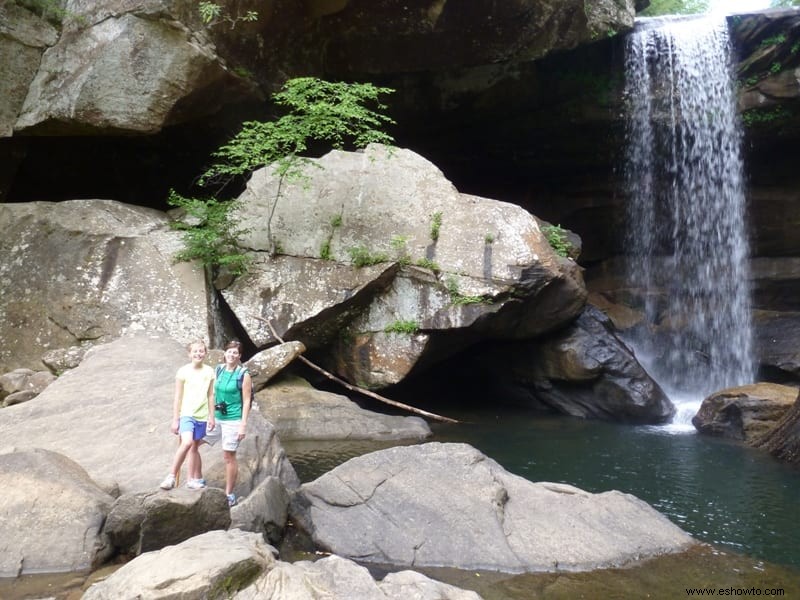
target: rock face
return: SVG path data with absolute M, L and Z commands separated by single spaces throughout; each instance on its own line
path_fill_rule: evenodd
M 669 420 L 676 410 L 660 387 L 645 371 L 638 362 L 632 352 L 616 334 L 610 320 L 597 308 L 587 305 L 582 314 L 571 324 L 560 331 L 536 341 L 511 345 L 501 348 L 492 347 L 484 356 L 494 379 L 503 387 L 503 396 L 521 403 L 583 418 L 593 418 L 632 423 L 661 423 Z
M 1 204 L 0 212 L 0 278 L 4 282 L 0 291 L 0 372 L 22 367 L 41 370 L 44 351 L 87 343 L 107 342 L 129 331 L 161 332 L 183 341 L 208 337 L 205 279 L 202 269 L 187 263 L 174 263 L 174 256 L 182 248 L 180 234 L 169 231 L 167 215 L 153 210 L 105 200 L 76 200 L 60 203 Z
M 12 136 L 14 126 L 26 96 L 29 87 L 39 68 L 44 50 L 56 42 L 58 33 L 51 25 L 15 3 L 6 2 L 0 10 L 0 63 L 4 65 L 4 76 L 0 82 L 0 126 L 0 137 Z
M 431 443 L 423 445 L 393 448 L 354 458 L 301 488 L 292 504 L 292 516 L 319 546 L 346 557 L 357 557 L 360 561 L 409 566 L 448 566 L 464 569 L 486 569 L 510 572 L 576 570 L 610 567 L 661 554 L 680 551 L 694 543 L 691 537 L 639 499 L 616 491 L 593 495 L 568 485 L 548 483 L 532 483 L 505 471 L 496 463 L 468 445 Z
M 24 440 L 25 447 L 39 447 L 62 453 L 81 465 L 95 481 L 106 489 L 118 488 L 122 494 L 155 490 L 168 471 L 177 447 L 175 436 L 170 433 L 175 372 L 188 361 L 185 347 L 169 338 L 141 334 L 124 337 L 114 342 L 94 348 L 77 368 L 65 373 L 32 401 L 2 409 L 0 431 L 6 438 Z M 261 480 L 270 475 L 277 477 L 290 488 L 299 484 L 272 427 L 256 412 L 248 423 L 248 434 L 238 452 L 239 478 L 236 490 L 237 496 L 246 496 Z M 204 475 L 211 486 L 224 487 L 224 466 L 221 449 L 204 447 L 201 451 Z
M 532 215 L 513 205 L 460 194 L 432 164 L 410 151 L 372 145 L 363 153 L 333 151 L 306 168 L 307 179 L 301 183 L 283 183 L 270 228 L 259 227 L 246 236 L 242 243 L 255 252 L 268 252 L 277 242 L 282 256 L 257 258 L 254 270 L 221 292 L 257 346 L 274 341 L 265 324 L 250 315 L 271 318 L 280 336 L 301 341 L 311 350 L 328 347 L 337 371 L 363 387 L 380 388 L 400 381 L 415 367 L 442 359 L 439 342 L 447 339 L 446 353 L 454 354 L 485 334 L 498 339 L 525 339 L 553 329 L 577 316 L 585 300 L 585 290 L 576 265 L 555 255 Z M 241 201 L 241 220 L 264 223 L 269 217 L 280 181 L 268 171 L 255 172 Z M 396 323 L 412 323 L 418 332 L 386 333 Z M 359 269 L 357 256 L 378 263 Z M 309 219 L 318 225 L 309 229 Z
M 400 11 L 392 2 L 356 0 L 294 4 L 246 2 L 229 13 L 233 17 L 252 9 L 258 12 L 258 22 L 230 27 L 203 25 L 195 2 L 153 0 L 70 2 L 58 33 L 27 10 L 13 5 L 5 10 L 5 56 L 14 57 L 13 95 L 0 106 L 0 112 L 10 124 L 19 110 L 15 131 L 112 133 L 119 132 L 155 132 L 165 126 L 213 113 L 220 105 L 259 97 L 251 78 L 272 89 L 286 77 L 328 69 L 332 78 L 349 79 L 364 73 L 428 71 L 432 68 L 464 68 L 507 61 L 530 60 L 632 27 L 634 14 L 632 0 L 595 2 L 588 10 L 582 1 L 523 0 L 504 4 L 478 0 L 467 11 L 446 2 L 433 6 L 418 0 L 407 2 Z M 248 78 L 236 76 L 229 64 L 248 72 Z
M 126 133 L 153 133 L 168 125 L 210 114 L 218 110 L 223 100 L 236 102 L 248 85 L 225 67 L 208 38 L 180 22 L 180 18 L 191 14 L 193 3 L 146 0 L 132 3 L 111 0 L 107 2 L 70 2 L 59 40 L 45 51 L 14 127 L 17 132 L 64 133 L 94 131 L 101 134 Z M 204 101 L 196 101 L 201 93 Z
M 16 577 L 20 575 L 45 572 L 88 572 L 110 556 L 112 548 L 101 529 L 114 499 L 97 486 L 80 466 L 63 455 L 39 449 L 6 452 L 0 455 L 0 482 L 3 492 L 0 502 L 0 527 L 3 533 L 0 543 L 0 577 Z
M 787 411 L 775 427 L 756 442 L 756 446 L 766 450 L 779 459 L 792 464 L 800 464 L 800 402 L 796 401 L 791 408 Z
M 698 412 L 692 419 L 693 425 L 702 433 L 741 440 L 750 445 L 758 443 L 762 437 L 774 428 L 795 402 L 798 388 L 774 384 L 760 383 L 722 390 L 704 399 Z

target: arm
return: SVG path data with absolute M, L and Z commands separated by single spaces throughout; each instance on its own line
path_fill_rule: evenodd
M 173 411 L 173 416 L 171 426 L 170 428 L 172 432 L 177 435 L 179 428 L 179 420 L 184 388 L 184 381 L 181 379 L 176 377 L 174 390 Z
M 212 431 L 215 427 L 215 413 L 214 409 L 215 401 L 215 380 L 213 377 L 209 384 L 207 396 L 208 407 L 209 415 L 207 425 L 207 430 Z
M 252 380 L 250 374 L 246 373 L 244 376 L 242 384 L 242 414 L 241 423 L 238 435 L 239 441 L 243 440 L 246 434 L 246 426 L 251 406 L 250 407 L 250 402 L 252 386 Z

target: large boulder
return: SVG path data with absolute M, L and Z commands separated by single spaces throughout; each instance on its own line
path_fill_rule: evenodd
M 315 561 L 279 562 L 250 586 L 234 596 L 235 600 L 409 600 L 481 600 L 480 596 L 474 592 L 461 589 L 429 578 L 413 571 L 403 571 L 389 574 L 381 581 L 375 581 L 367 568 L 347 559 L 334 555 Z
M 363 152 L 334 151 L 307 166 L 303 182 L 284 182 L 268 168 L 254 173 L 240 201 L 239 217 L 246 223 L 272 223 L 252 230 L 240 242 L 257 254 L 252 271 L 221 291 L 252 340 L 261 347 L 275 340 L 260 317 L 271 319 L 279 335 L 302 341 L 310 350 L 328 348 L 336 371 L 362 387 L 381 388 L 401 381 L 412 369 L 425 367 L 487 336 L 497 339 L 524 339 L 550 331 L 576 317 L 587 298 L 580 272 L 573 262 L 556 256 L 534 217 L 515 205 L 460 194 L 435 166 L 411 151 L 371 145 Z M 282 256 L 268 256 L 277 243 Z M 282 196 L 274 205 L 279 188 Z
M 493 346 L 471 360 L 481 369 L 488 369 L 495 384 L 502 391 L 498 394 L 509 402 L 584 418 L 593 418 L 620 422 L 657 424 L 667 421 L 674 415 L 675 408 L 657 382 L 653 380 L 639 363 L 631 350 L 618 336 L 610 319 L 596 307 L 587 305 L 581 315 L 571 324 L 559 331 L 537 340 L 502 346 Z
M 206 488 L 201 491 L 182 489 L 165 492 L 161 491 L 122 495 L 117 499 L 109 512 L 103 531 L 118 553 L 128 556 L 136 556 L 144 552 L 161 549 L 166 546 L 177 544 L 197 535 L 213 530 L 226 529 L 231 525 L 231 516 L 224 491 L 216 488 Z
M 643 501 L 617 491 L 592 494 L 566 484 L 533 483 L 505 471 L 500 465 L 466 444 L 429 444 L 391 448 L 352 459 L 300 488 L 291 506 L 295 522 L 309 533 L 319 547 L 363 562 L 419 567 L 430 566 L 497 570 L 509 572 L 570 571 L 611 567 L 662 554 L 682 551 L 694 543 L 693 539 Z
M 405 571 L 388 575 L 381 581 L 375 581 L 366 568 L 344 558 L 331 556 L 315 561 L 282 562 L 275 559 L 276 550 L 265 543 L 261 535 L 233 529 L 228 531 L 215 531 L 194 537 L 180 544 L 144 554 L 131 561 L 103 580 L 92 585 L 83 596 L 84 600 L 171 599 L 230 598 L 236 600 L 415 600 L 481 600 L 479 595 L 431 579 L 418 573 Z
M 80 1 L 69 3 L 62 33 L 57 42 L 45 52 L 28 92 L 15 125 L 16 131 L 58 134 L 93 131 L 97 133 L 154 133 L 169 125 L 212 114 L 225 102 L 232 103 L 247 96 L 256 97 L 255 88 L 229 70 L 218 56 L 211 39 L 179 20 L 198 21 L 198 15 L 193 13 L 194 2 L 183 1 L 143 0 L 135 3 L 109 0 L 101 3 Z
M 203 268 L 195 264 L 174 262 L 175 255 L 183 248 L 180 234 L 170 230 L 167 216 L 159 211 L 106 200 L 77 200 L 60 203 L 40 202 L 20 204 L 0 204 L 0 312 L 0 372 L 21 367 L 43 369 L 41 358 L 45 351 L 88 343 L 108 342 L 129 331 L 161 332 L 181 341 L 208 337 L 208 306 Z
M 268 382 L 297 357 L 306 350 L 301 342 L 286 342 L 259 352 L 254 355 L 244 364 L 251 376 L 253 388 L 256 392 L 264 388 Z
M 112 554 L 112 547 L 101 530 L 114 499 L 94 483 L 83 468 L 63 455 L 41 449 L 31 449 L 0 453 L 0 517 L 0 577 L 16 577 L 20 575 L 45 572 L 88 571 L 98 566 Z
M 273 424 L 281 440 L 423 440 L 431 435 L 430 427 L 420 417 L 387 415 L 366 410 L 344 396 L 315 389 L 307 382 L 299 378 L 284 377 L 270 385 L 257 395 L 259 409 L 268 421 Z
M 172 415 L 175 372 L 188 361 L 186 350 L 180 343 L 162 336 L 139 334 L 123 337 L 113 342 L 93 348 L 78 367 L 65 373 L 33 400 L 2 409 L 0 432 L 5 438 L 23 441 L 25 446 L 39 447 L 62 453 L 81 465 L 96 482 L 109 489 L 117 487 L 122 494 L 155 490 L 168 471 L 177 447 L 176 437 L 169 431 Z M 276 476 L 290 489 L 299 483 L 272 426 L 255 410 L 248 422 L 248 434 L 238 451 L 239 475 L 236 491 L 237 496 L 245 496 L 267 476 Z M 221 449 L 204 447 L 201 451 L 204 474 L 210 485 L 224 487 L 224 464 Z
M 795 402 L 798 392 L 796 387 L 766 383 L 760 383 L 730 388 L 717 392 L 704 399 L 697 413 L 692 419 L 692 423 L 700 433 L 740 440 L 752 445 L 774 428 Z
M 282 538 L 287 522 L 290 497 L 283 483 L 277 478 L 273 476 L 268 476 L 245 498 L 239 501 L 231 510 L 231 528 L 262 533 L 267 541 L 277 544 Z
M 193 537 L 183 543 L 140 555 L 116 571 L 108 578 L 92 585 L 83 596 L 83 600 L 118 600 L 146 598 L 229 598 L 239 590 L 248 586 L 264 572 L 275 564 L 276 549 L 266 544 L 260 534 L 235 530 L 225 531 L 217 530 Z

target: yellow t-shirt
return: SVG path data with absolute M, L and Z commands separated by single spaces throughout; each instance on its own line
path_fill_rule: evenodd
M 200 368 L 196 368 L 190 363 L 181 367 L 176 374 L 176 380 L 183 382 L 183 394 L 180 412 L 180 416 L 189 416 L 205 422 L 209 417 L 208 409 L 208 390 L 215 378 L 214 371 L 210 366 L 203 364 Z

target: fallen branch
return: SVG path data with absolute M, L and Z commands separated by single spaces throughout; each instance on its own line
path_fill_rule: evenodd
M 459 423 L 458 420 L 436 414 L 386 398 L 368 390 L 353 385 L 337 377 L 331 373 L 323 369 L 301 355 L 298 355 L 298 359 L 327 378 L 341 385 L 349 390 L 366 396 L 395 407 L 399 408 L 436 420 L 452 423 Z M 267 324 L 274 338 L 281 343 L 286 343 L 277 333 L 270 320 L 257 316 L 253 315 L 254 318 Z

